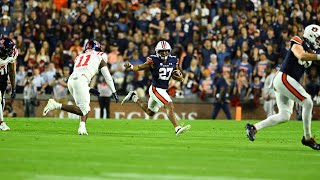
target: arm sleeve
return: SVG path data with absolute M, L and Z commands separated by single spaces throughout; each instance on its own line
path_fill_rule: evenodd
M 112 77 L 107 67 L 105 66 L 101 68 L 101 72 L 104 77 L 107 84 L 110 89 L 111 89 L 112 93 L 115 93 L 116 91 Z

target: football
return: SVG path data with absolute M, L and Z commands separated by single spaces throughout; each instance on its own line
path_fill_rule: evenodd
M 172 73 L 172 78 L 175 80 L 179 80 L 181 78 L 182 74 L 180 70 L 174 70 Z

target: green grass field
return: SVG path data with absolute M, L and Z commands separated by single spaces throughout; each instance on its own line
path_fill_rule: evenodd
M 234 179 L 248 180 L 257 179 L 320 179 L 320 152 L 301 145 L 301 141 L 303 131 L 301 122 L 295 121 L 260 131 L 255 142 L 247 141 L 244 126 L 248 121 L 183 121 L 183 123 L 192 125 L 192 129 L 180 137 L 176 137 L 169 121 L 157 120 L 89 120 L 87 126 L 89 136 L 77 136 L 78 120 L 40 119 L 8 119 L 7 124 L 13 129 L 8 132 L 0 131 L 0 179 L 5 180 L 14 179 L 59 180 L 63 179 L 72 180 L 128 179 L 136 179 L 168 180 L 177 179 L 181 180 Z M 320 135 L 320 122 L 313 122 L 313 131 L 315 135 Z

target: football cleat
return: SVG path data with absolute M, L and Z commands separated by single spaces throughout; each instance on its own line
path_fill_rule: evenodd
M 176 136 L 178 136 L 182 134 L 190 129 L 191 129 L 191 125 L 186 125 L 186 126 L 179 128 L 176 132 Z
M 131 91 L 126 95 L 128 96 L 125 96 L 121 103 L 121 105 L 122 105 L 127 102 L 131 100 L 132 100 L 133 96 L 136 95 L 135 91 Z
M 247 123 L 245 127 L 247 135 L 247 136 L 250 141 L 254 141 L 255 139 L 255 135 L 257 132 L 256 127 L 255 129 L 254 125 L 248 123 L 248 125 Z
M 6 123 L 2 121 L 0 125 L 0 130 L 7 131 L 11 129 L 6 125 Z
M 316 150 L 320 150 L 320 144 L 317 144 L 315 140 L 313 139 L 315 138 L 311 138 L 307 140 L 306 140 L 304 136 L 303 137 L 301 141 L 303 145 L 308 146 L 313 149 Z
M 55 109 L 58 109 L 58 103 L 53 99 L 49 99 L 48 102 L 43 111 L 43 116 L 47 115 L 48 112 Z
M 80 126 L 78 130 L 78 134 L 81 135 L 88 135 L 87 131 L 85 126 Z

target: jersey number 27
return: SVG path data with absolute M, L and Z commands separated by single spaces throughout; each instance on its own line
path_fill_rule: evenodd
M 169 80 L 171 76 L 171 74 L 173 70 L 173 68 L 159 68 L 159 79 L 164 80 Z

